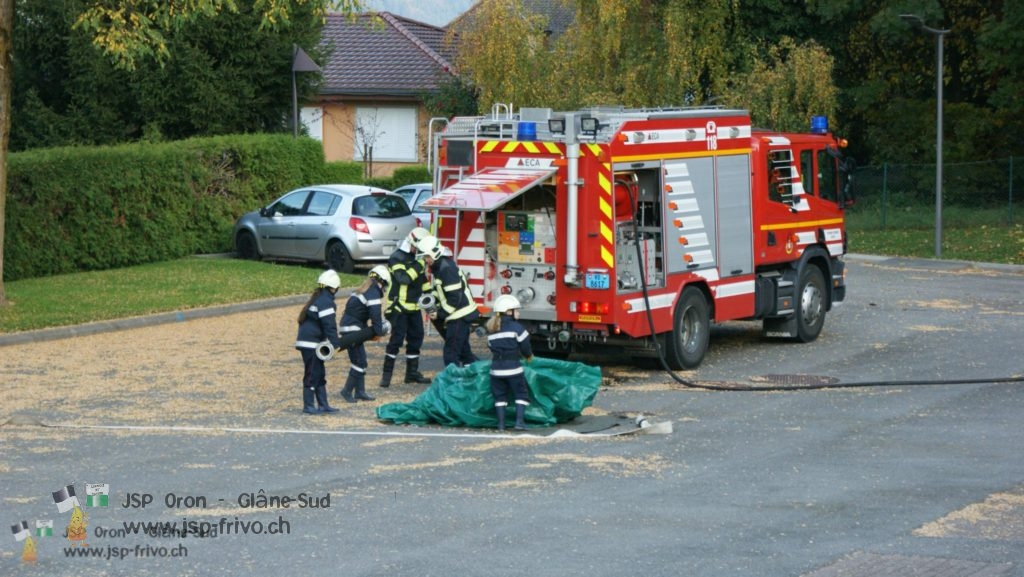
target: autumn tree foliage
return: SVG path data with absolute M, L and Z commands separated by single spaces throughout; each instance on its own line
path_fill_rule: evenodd
M 460 50 L 458 60 L 462 72 L 478 88 L 481 113 L 495 103 L 568 109 L 601 105 L 621 105 L 631 107 L 671 107 L 713 104 L 750 108 L 756 122 L 777 127 L 796 127 L 796 119 L 835 112 L 837 92 L 830 79 L 834 60 L 818 45 L 785 37 L 773 46 L 744 33 L 740 2 L 732 0 L 558 0 L 575 9 L 574 22 L 565 33 L 553 39 L 544 34 L 549 25 L 529 0 L 483 0 L 463 27 L 458 29 Z
M 83 10 L 76 20 L 75 26 L 90 33 L 94 44 L 108 56 L 118 70 L 133 70 L 142 62 L 151 62 L 162 65 L 170 54 L 166 34 L 200 18 L 212 18 L 224 13 L 237 13 L 242 0 L 83 0 Z M 20 0 L 0 0 L 0 304 L 7 304 L 3 280 L 3 242 L 6 198 L 7 160 L 11 111 L 11 90 L 13 65 L 16 61 L 12 44 L 14 15 Z M 261 15 L 259 28 L 287 27 L 295 7 L 311 7 L 318 15 L 325 15 L 329 9 L 347 13 L 363 10 L 362 0 L 248 0 L 255 12 Z

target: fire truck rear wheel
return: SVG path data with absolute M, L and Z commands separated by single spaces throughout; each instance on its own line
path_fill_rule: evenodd
M 675 308 L 673 318 L 673 330 L 666 337 L 666 363 L 674 370 L 694 368 L 700 364 L 708 348 L 710 332 L 710 314 L 708 302 L 703 292 L 696 287 L 691 286 L 685 288 Z
M 824 324 L 826 313 L 826 300 L 827 296 L 824 281 L 824 275 L 819 267 L 809 264 L 801 271 L 797 296 L 797 340 L 804 343 L 814 341 L 820 334 Z

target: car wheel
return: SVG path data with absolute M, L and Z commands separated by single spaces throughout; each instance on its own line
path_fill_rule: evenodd
M 255 237 L 250 231 L 240 231 L 235 240 L 235 248 L 237 257 L 242 259 L 251 260 L 258 260 L 261 256 L 259 252 Z
M 819 267 L 809 264 L 804 267 L 800 275 L 799 288 L 797 294 L 797 341 L 806 343 L 814 341 L 820 334 L 824 324 L 826 313 L 826 296 L 824 280 L 824 275 Z
M 710 329 L 710 313 L 707 299 L 701 290 L 693 286 L 689 286 L 684 289 L 676 305 L 673 318 L 673 330 L 666 334 L 665 343 L 666 362 L 672 370 L 692 369 L 698 366 L 704 357 L 709 345 Z
M 335 240 L 329 243 L 326 248 L 326 258 L 327 262 L 331 268 L 340 273 L 352 273 L 354 269 L 354 262 L 349 252 L 345 246 L 341 241 Z

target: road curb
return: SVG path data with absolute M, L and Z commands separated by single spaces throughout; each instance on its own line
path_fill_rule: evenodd
M 298 306 L 308 300 L 309 295 L 294 295 L 292 296 L 186 310 L 129 318 L 29 331 L 0 335 L 0 347 L 11 345 L 41 342 L 122 330 L 131 329 L 219 316 L 291 306 Z
M 241 303 L 216 306 L 99 322 L 6 334 L 0 334 L 0 347 L 12 345 L 42 342 L 67 338 L 157 325 L 290 306 L 299 306 L 308 299 L 308 295 L 295 295 Z M 986 269 L 1012 273 L 1024 274 L 1024 266 L 1019 265 L 948 260 L 921 259 L 850 253 L 843 257 L 851 261 L 938 270 Z M 339 292 L 338 297 L 349 295 L 351 291 L 344 293 Z
M 1011 273 L 1024 273 L 1024 265 L 981 262 L 956 260 L 947 260 L 891 256 L 849 253 L 844 256 L 844 260 L 878 264 L 887 264 L 912 268 L 921 268 L 933 270 L 959 270 L 972 269 L 993 270 Z

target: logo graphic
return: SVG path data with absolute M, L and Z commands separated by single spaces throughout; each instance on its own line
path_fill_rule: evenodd
M 88 515 L 81 510 L 77 505 L 75 505 L 69 523 L 66 528 L 68 541 L 70 542 L 72 547 L 79 546 L 87 547 L 90 545 L 85 542 L 87 535 L 86 527 L 88 520 Z
M 88 515 L 80 509 L 81 505 L 75 494 L 74 485 L 66 485 L 62 490 L 52 493 L 53 499 L 58 508 L 58 512 L 63 513 L 72 511 L 71 517 L 69 523 L 66 527 L 67 538 L 73 547 L 81 544 L 81 546 L 89 546 L 85 541 L 87 534 L 85 528 L 88 522 Z
M 108 502 L 109 484 L 85 484 L 87 497 L 86 502 L 88 507 L 104 507 L 108 506 Z
M 51 537 L 53 534 L 53 520 L 36 520 L 36 528 L 35 535 L 38 537 Z
M 24 520 L 12 526 L 12 532 L 17 542 L 24 541 L 22 561 L 26 563 L 33 563 L 37 561 L 35 544 L 30 535 L 29 526 L 28 522 Z
M 67 485 L 62 490 L 52 493 L 53 499 L 57 505 L 59 513 L 65 513 L 81 505 L 75 494 L 75 490 L 73 485 Z
M 24 540 L 30 536 L 29 530 L 29 526 L 27 521 L 22 521 L 18 524 L 12 525 L 11 529 L 16 541 L 20 542 Z

